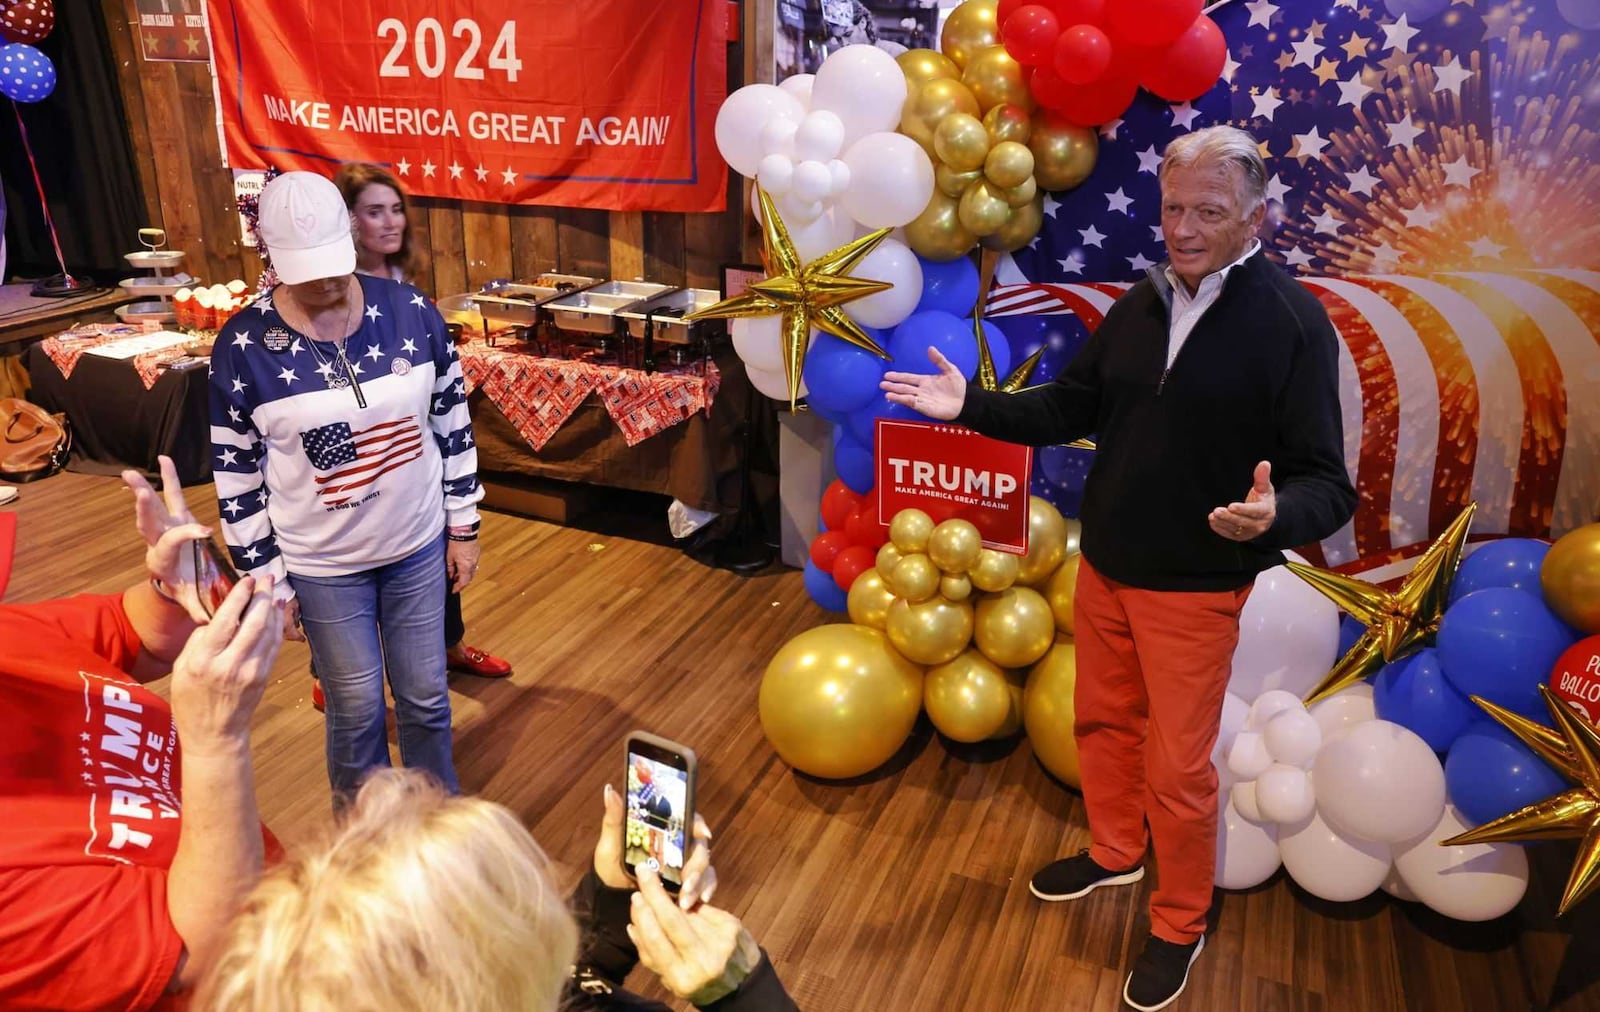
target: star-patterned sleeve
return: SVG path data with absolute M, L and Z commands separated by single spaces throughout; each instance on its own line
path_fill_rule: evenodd
M 484 491 L 478 479 L 476 446 L 473 436 L 464 376 L 458 354 L 441 315 L 432 303 L 424 300 L 416 308 L 425 314 L 425 329 L 432 347 L 436 378 L 433 389 L 429 421 L 442 461 L 444 503 L 449 526 L 469 526 L 478 520 L 476 504 L 484 497 Z
M 227 328 L 218 337 L 212 363 L 209 394 L 213 472 L 224 537 L 234 564 L 241 574 L 275 577 L 278 597 L 293 596 L 267 512 L 269 495 L 264 472 L 265 447 L 252 419 L 256 398 L 244 351 L 251 340 L 248 330 Z

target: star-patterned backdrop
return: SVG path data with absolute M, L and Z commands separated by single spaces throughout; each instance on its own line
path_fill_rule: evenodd
M 1070 361 L 1116 296 L 1163 258 L 1157 172 L 1165 143 L 1184 132 L 1225 122 L 1255 134 L 1268 165 L 1268 218 L 1262 237 L 1270 257 L 1322 299 L 1342 337 L 1341 386 L 1348 464 L 1363 501 L 1350 526 L 1306 551 L 1315 563 L 1386 577 L 1400 571 L 1470 500 L 1480 503 L 1473 538 L 1498 535 L 1549 537 L 1596 518 L 1600 486 L 1600 108 L 1600 3 L 1584 0 L 1234 0 L 1211 14 L 1227 38 L 1229 55 L 1218 85 L 1195 102 L 1172 106 L 1143 92 L 1124 116 L 1101 127 L 1097 169 L 1080 188 L 1047 197 L 1045 225 L 1032 245 L 1002 260 L 986 310 L 1012 342 L 1014 359 L 1047 345 L 1035 382 L 1053 376 Z M 1039 452 L 1035 490 L 1073 514 L 1091 458 L 1089 452 L 1053 446 Z

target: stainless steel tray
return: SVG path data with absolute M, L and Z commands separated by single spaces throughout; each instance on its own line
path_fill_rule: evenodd
M 118 319 L 125 323 L 156 322 L 175 322 L 176 318 L 172 303 L 164 301 L 144 301 L 116 307 L 114 312 Z
M 636 303 L 673 290 L 673 286 L 644 282 L 626 282 L 613 280 L 596 285 L 588 289 L 568 294 L 546 303 L 545 307 L 551 314 L 557 327 L 570 331 L 606 334 L 613 331 L 615 318 L 620 311 Z
M 180 289 L 191 285 L 195 280 L 185 273 L 170 276 L 142 276 L 125 279 L 119 282 L 119 287 L 129 294 L 137 296 L 172 296 Z
M 447 322 L 460 324 L 472 330 L 486 329 L 496 325 L 532 326 L 539 321 L 539 308 L 551 300 L 594 285 L 598 279 L 586 276 L 549 273 L 540 276 L 531 284 L 502 282 L 487 284 L 481 292 L 448 296 L 438 301 L 437 305 Z
M 683 288 L 632 305 L 617 313 L 618 317 L 627 320 L 627 328 L 631 336 L 643 339 L 647 316 L 652 317 L 653 339 L 657 341 L 686 344 L 691 342 L 694 330 L 702 324 L 685 322 L 681 317 L 710 307 L 720 300 L 720 293 L 714 290 Z
M 184 252 L 180 250 L 169 250 L 151 251 L 147 250 L 125 254 L 125 259 L 136 268 L 156 270 L 173 268 L 182 263 L 185 258 Z

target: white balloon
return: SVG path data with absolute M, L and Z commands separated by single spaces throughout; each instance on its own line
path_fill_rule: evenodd
M 1329 901 L 1346 902 L 1361 899 L 1379 888 L 1390 872 L 1393 863 L 1390 844 L 1351 838 L 1337 831 L 1315 813 L 1300 822 L 1279 827 L 1279 846 L 1284 865 L 1295 882 L 1312 894 Z
M 1281 565 L 1259 574 L 1240 618 L 1240 639 L 1233 658 L 1229 690 L 1246 699 L 1254 699 L 1270 689 L 1283 689 L 1301 697 L 1310 690 L 1330 671 L 1336 659 L 1339 629 L 1338 613 L 1335 604 Z
M 772 85 L 755 84 L 740 88 L 727 97 L 719 109 L 714 129 L 717 146 L 722 156 L 735 171 L 747 177 L 755 175 L 762 155 L 761 138 L 764 129 L 771 120 L 782 118 L 795 123 L 805 116 L 806 110 L 794 96 Z
M 1268 722 L 1263 732 L 1266 748 L 1276 762 L 1300 768 L 1307 768 L 1315 758 L 1322 743 L 1321 729 L 1316 720 L 1301 707 L 1281 711 Z
M 923 275 L 920 263 L 914 253 L 901 242 L 886 238 L 852 271 L 853 277 L 891 283 L 893 287 L 847 304 L 842 307 L 848 316 L 865 326 L 881 329 L 897 326 L 914 312 L 922 296 Z
M 791 196 L 794 200 L 807 203 L 820 202 L 824 200 L 830 195 L 832 178 L 825 163 L 818 161 L 800 161 L 794 168 Z
M 835 197 L 841 196 L 849 188 L 851 177 L 849 166 L 841 159 L 835 158 L 828 163 L 831 179 L 830 194 Z
M 779 84 L 779 88 L 796 98 L 806 110 L 810 110 L 812 93 L 815 77 L 811 74 L 797 74 L 789 77 Z
M 1260 810 L 1256 779 L 1235 782 L 1229 793 L 1229 799 L 1236 811 L 1250 820 L 1264 824 L 1270 822 Z
M 1385 843 L 1395 843 L 1416 837 L 1437 823 L 1445 802 L 1445 778 L 1438 758 L 1422 738 L 1402 726 L 1380 719 L 1360 724 L 1323 746 L 1313 766 L 1319 813 L 1348 836 Z
M 1278 827 L 1246 819 L 1230 804 L 1223 802 L 1219 816 L 1215 881 L 1220 888 L 1232 890 L 1250 889 L 1268 880 L 1282 864 L 1277 843 Z
M 795 170 L 792 160 L 784 155 L 774 154 L 763 157 L 758 165 L 757 182 L 772 196 L 782 196 L 790 191 Z
M 828 110 L 816 110 L 811 112 L 800 122 L 795 137 L 796 157 L 802 160 L 813 160 L 826 163 L 838 157 L 843 148 L 845 128 L 838 115 Z
M 895 130 L 900 122 L 902 110 L 907 97 L 907 86 L 904 74 L 894 58 L 879 48 L 868 45 L 851 45 L 836 51 L 825 60 L 817 71 L 811 90 L 811 109 L 835 112 L 844 127 L 843 144 L 848 145 L 869 134 Z
M 803 262 L 809 262 L 853 239 L 853 222 L 841 210 L 834 208 L 826 211 L 809 223 L 792 225 L 788 229 L 792 241 Z
M 760 148 L 763 156 L 776 154 L 791 158 L 795 156 L 795 137 L 797 126 L 795 121 L 784 117 L 770 119 L 762 129 L 760 135 Z
M 1359 724 L 1376 719 L 1373 687 L 1370 683 L 1361 682 L 1311 706 L 1309 711 L 1321 728 L 1322 739 L 1325 744 L 1342 735 Z
M 1244 780 L 1253 780 L 1264 772 L 1272 765 L 1272 759 L 1266 748 L 1265 742 L 1260 732 L 1250 731 L 1242 731 L 1236 736 L 1228 757 L 1228 768 L 1238 777 Z
M 730 334 L 733 347 L 749 370 L 783 373 L 784 368 L 781 344 L 781 318 L 777 316 L 737 318 L 731 321 Z
M 806 225 L 815 221 L 827 208 L 821 201 L 805 201 L 797 199 L 797 195 L 791 189 L 790 193 L 774 198 L 780 218 L 786 226 L 792 228 L 798 225 Z
M 753 387 L 761 393 L 775 400 L 788 402 L 789 396 L 786 374 L 781 368 L 775 371 L 751 369 L 747 368 L 747 375 Z M 799 396 L 804 397 L 809 392 L 803 378 L 799 390 Z
M 934 179 L 932 163 L 923 148 L 910 138 L 897 133 L 873 133 L 861 138 L 848 148 L 843 159 L 850 173 L 850 185 L 841 198 L 846 211 L 859 223 L 873 227 L 897 227 L 911 222 L 925 209 L 933 193 Z
M 1402 881 L 1420 901 L 1442 915 L 1464 921 L 1482 921 L 1501 916 L 1515 908 L 1525 893 L 1530 871 L 1524 848 L 1508 843 L 1440 846 L 1441 841 L 1473 828 L 1452 805 L 1446 805 L 1436 825 L 1426 835 L 1396 851 L 1395 865 Z
M 1421 902 L 1416 894 L 1405 884 L 1400 875 L 1398 868 L 1394 868 L 1385 880 L 1381 887 L 1384 892 L 1395 898 L 1405 902 Z
M 1265 821 L 1283 824 L 1296 823 L 1310 816 L 1315 809 L 1315 796 L 1310 778 L 1304 770 L 1296 766 L 1276 762 L 1254 782 L 1257 805 Z
M 1262 731 L 1271 720 L 1280 713 L 1287 710 L 1304 709 L 1301 699 L 1294 694 L 1280 689 L 1268 690 L 1252 702 L 1246 726 L 1249 730 Z
M 1243 730 L 1249 713 L 1249 704 L 1232 693 L 1225 693 L 1218 737 L 1212 753 L 1212 762 L 1220 767 L 1226 768 L 1226 758 L 1238 733 Z

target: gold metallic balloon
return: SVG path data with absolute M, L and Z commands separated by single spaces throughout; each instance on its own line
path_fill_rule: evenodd
M 905 556 L 896 566 L 888 582 L 889 586 L 896 595 L 913 603 L 925 601 L 937 594 L 941 577 L 939 569 L 924 553 L 914 553 Z
M 1002 141 L 993 145 L 985 159 L 984 174 L 991 184 L 1005 190 L 1020 186 L 1033 176 L 1034 158 L 1031 150 L 1023 144 L 1013 141 Z
M 971 91 L 957 79 L 937 79 L 911 87 L 901 117 L 900 132 L 912 138 L 935 158 L 934 134 L 937 127 L 946 117 L 958 113 L 977 117 L 981 111 Z
M 905 509 L 897 513 L 890 523 L 890 541 L 905 554 L 925 552 L 935 525 L 930 516 L 923 511 L 916 509 Z
M 937 158 L 955 172 L 970 172 L 983 169 L 990 146 L 989 136 L 978 117 L 964 113 L 953 113 L 941 119 L 934 131 L 934 150 Z
M 990 549 L 983 549 L 976 564 L 968 570 L 968 575 L 976 589 L 988 592 L 996 592 L 1006 590 L 1014 584 L 1019 570 L 1020 557 Z
M 1005 671 L 1009 701 L 1009 706 L 1006 720 L 996 732 L 990 736 L 991 740 L 1010 737 L 1022 729 L 1024 720 L 1025 690 L 1027 669 L 1009 669 Z
M 1064 518 L 1067 533 L 1065 547 L 1066 553 L 1068 557 L 1078 554 L 1081 550 L 1081 520 L 1074 518 Z
M 876 557 L 876 570 L 887 580 L 892 574 L 894 568 L 905 555 L 892 541 L 884 544 L 879 550 Z
M 941 578 L 939 591 L 942 596 L 953 602 L 963 601 L 970 597 L 973 588 L 970 579 L 964 574 L 946 575 Z
M 1081 554 L 1075 552 L 1068 555 L 1062 564 L 1054 571 L 1046 585 L 1044 594 L 1051 608 L 1058 631 L 1071 636 L 1075 633 L 1073 613 L 1073 604 Z
M 928 555 L 941 570 L 948 574 L 964 573 L 977 563 L 980 554 L 983 550 L 982 536 L 977 527 L 969 521 L 961 519 L 950 519 L 939 523 L 934 529 L 929 539 Z
M 851 586 L 847 599 L 848 614 L 853 623 L 881 630 L 885 628 L 888 609 L 896 598 L 883 576 L 875 569 L 870 569 L 861 574 Z
M 1098 142 L 1096 129 L 1072 124 L 1052 113 L 1041 113 L 1035 117 L 1028 144 L 1035 157 L 1035 177 L 1039 187 L 1049 191 L 1068 190 L 1081 184 L 1093 170 L 1097 160 Z
M 961 258 L 971 251 L 977 241 L 977 237 L 961 225 L 959 219 L 959 199 L 935 192 L 922 214 L 905 226 L 906 244 L 919 255 L 934 261 L 947 262 Z
M 962 81 L 972 92 L 982 110 L 987 111 L 999 105 L 1016 105 L 1031 112 L 1035 105 L 1023 66 L 999 44 L 978 51 L 964 67 Z
M 945 195 L 954 198 L 959 198 L 970 184 L 983 177 L 980 169 L 967 172 L 957 172 L 941 162 L 935 166 L 935 183 L 938 190 Z
M 1541 571 L 1541 586 L 1546 602 L 1567 623 L 1586 633 L 1600 633 L 1600 524 L 1590 524 L 1571 531 L 1555 542 L 1543 561 Z
M 940 47 L 943 54 L 951 59 L 958 67 L 965 68 L 973 55 L 980 50 L 999 44 L 999 26 L 997 14 L 998 0 L 967 0 L 952 9 L 941 32 Z
M 1078 752 L 1075 736 L 1075 706 L 1074 702 L 1076 675 L 1075 648 L 1071 640 L 1057 641 L 1029 673 L 1023 704 L 1024 722 L 1035 756 L 1048 771 L 1068 786 L 1076 789 L 1081 787 Z
M 919 603 L 897 600 L 890 608 L 886 625 L 886 633 L 895 650 L 914 663 L 928 665 L 943 664 L 952 660 L 968 647 L 972 638 L 974 623 L 974 610 L 971 602 L 951 602 L 937 596 Z
M 1005 673 L 976 650 L 968 648 L 954 659 L 929 670 L 924 682 L 924 706 L 934 727 L 944 735 L 956 741 L 969 743 L 992 738 L 1006 724 L 1011 708 L 1011 692 Z
M 1008 141 L 1027 144 L 1031 131 L 1032 121 L 1028 110 L 1019 105 L 1007 103 L 994 106 L 985 112 L 982 121 L 993 142 L 997 144 Z
M 1005 198 L 1010 206 L 1015 209 L 1034 202 L 1039 192 L 1036 180 L 1032 176 L 1023 183 L 1005 192 Z M 1041 203 L 1041 218 L 1042 216 L 1042 201 Z
M 996 594 L 984 596 L 977 604 L 974 638 L 978 648 L 993 662 L 1003 667 L 1019 667 L 1032 664 L 1045 654 L 1056 636 L 1054 617 L 1047 601 L 1039 592 L 1025 587 L 1013 587 Z
M 764 734 L 783 760 L 794 768 L 822 778 L 847 778 L 867 773 L 893 756 L 909 735 L 921 710 L 923 670 L 893 650 L 884 632 L 852 624 L 830 624 L 806 630 L 781 647 L 767 667 L 760 687 L 758 708 Z
M 970 185 L 960 200 L 958 215 L 961 225 L 967 230 L 980 237 L 992 234 L 1001 228 L 1009 221 L 1012 210 L 999 191 L 985 180 L 980 180 Z
M 1043 196 L 1036 196 L 1032 201 L 1019 207 L 1013 207 L 1005 224 L 993 233 L 980 239 L 980 243 L 984 248 L 1004 252 L 1011 252 L 1027 246 L 1038 233 L 1043 223 Z M 1010 191 L 1003 191 L 1001 197 L 1006 197 Z
M 1065 557 L 1067 529 L 1064 519 L 1053 505 L 1038 496 L 1031 496 L 1030 501 L 1029 524 L 1029 551 L 1020 564 L 1017 583 L 1027 586 L 1042 586 Z
M 940 79 L 959 79 L 961 71 L 952 60 L 937 51 L 929 49 L 910 49 L 898 55 L 896 59 L 906 79 L 908 86 L 912 87 L 928 81 Z

